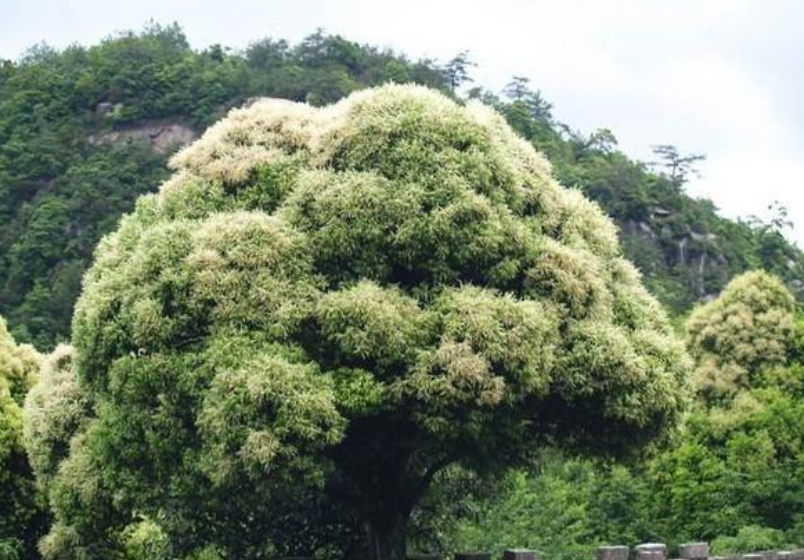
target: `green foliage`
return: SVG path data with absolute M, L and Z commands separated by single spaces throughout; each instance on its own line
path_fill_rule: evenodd
M 403 556 L 408 518 L 437 473 L 452 463 L 482 473 L 501 472 L 530 458 L 547 443 L 582 451 L 629 452 L 670 432 L 684 410 L 688 360 L 665 315 L 640 284 L 639 274 L 622 259 L 613 227 L 597 206 L 556 184 L 544 159 L 515 135 L 500 116 L 477 102 L 464 107 L 429 89 L 408 86 L 388 86 L 358 93 L 325 109 L 268 100 L 235 111 L 171 160 L 176 172 L 157 194 L 143 196 L 115 233 L 103 239 L 86 278 L 74 321 L 75 368 L 62 350 L 29 400 L 28 410 L 31 456 L 48 489 L 56 521 L 42 548 L 47 558 L 104 557 L 145 545 L 132 536 L 165 536 L 173 554 L 183 557 L 215 549 L 222 557 L 255 558 L 296 551 L 282 516 L 315 519 L 303 510 L 323 499 L 329 513 L 302 544 L 313 547 L 330 527 L 342 527 L 340 554 L 354 555 L 356 542 L 383 559 Z
M 123 557 L 127 560 L 151 560 L 168 559 L 168 542 L 164 533 L 161 529 L 158 524 L 150 520 L 144 519 L 140 522 L 129 526 L 125 531 L 123 536 L 124 544 L 124 552 Z
M 730 398 L 742 388 L 763 386 L 761 375 L 766 368 L 787 364 L 793 348 L 795 299 L 780 280 L 763 272 L 750 272 L 734 279 L 717 299 L 696 309 L 686 321 L 690 350 L 698 362 L 696 381 L 700 393 L 708 402 L 721 402 Z
M 793 297 L 780 280 L 762 272 L 751 272 L 734 279 L 717 299 L 695 310 L 687 321 L 688 343 L 697 363 L 699 409 L 690 419 L 683 439 L 678 446 L 665 452 L 653 462 L 647 474 L 649 483 L 657 494 L 652 515 L 659 534 L 680 539 L 715 539 L 716 547 L 722 551 L 735 552 L 777 547 L 787 542 L 785 534 L 795 534 L 802 511 L 796 497 L 803 491 L 802 460 L 804 453 L 800 375 L 794 316 L 797 307 Z
M 737 554 L 768 550 L 782 550 L 792 547 L 781 530 L 753 525 L 743 527 L 733 536 L 720 536 L 711 543 L 711 549 L 713 554 Z
M 451 92 L 459 82 L 471 81 L 468 71 L 472 64 L 464 52 L 442 66 L 430 61 L 411 61 L 399 54 L 359 44 L 318 31 L 293 47 L 282 40 L 266 39 L 252 43 L 243 53 L 215 45 L 201 52 L 190 49 L 180 27 L 150 24 L 140 33 L 121 33 L 89 48 L 74 46 L 60 52 L 40 45 L 14 64 L 7 60 L 0 76 L 0 304 L 17 338 L 47 349 L 68 338 L 73 305 L 94 246 L 103 235 L 111 231 L 122 214 L 131 210 L 135 199 L 165 178 L 164 164 L 170 146 L 154 150 L 147 139 L 125 136 L 146 126 L 158 131 L 164 124 L 181 124 L 197 131 L 222 116 L 228 108 L 266 96 L 324 105 L 365 87 L 389 82 L 415 82 Z M 788 243 L 776 223 L 734 222 L 719 217 L 710 202 L 693 199 L 683 193 L 683 179 L 669 173 L 657 174 L 617 150 L 615 137 L 608 129 L 581 136 L 553 118 L 550 104 L 523 78 L 517 77 L 504 89 L 504 99 L 476 87 L 468 95 L 496 107 L 509 123 L 552 161 L 561 183 L 578 188 L 599 204 L 618 224 L 625 254 L 644 273 L 647 287 L 676 314 L 697 302 L 720 291 L 732 276 L 749 269 L 764 268 L 791 283 L 804 275 L 802 254 Z M 242 204 L 264 204 L 276 189 L 285 188 L 296 163 L 291 159 L 286 165 L 251 171 L 263 179 L 252 184 L 251 200 L 243 193 Z
M 454 522 L 441 527 L 444 534 L 441 545 L 433 547 L 448 553 L 470 550 L 487 550 L 499 555 L 503 549 L 515 546 L 539 550 L 543 555 L 562 559 L 592 556 L 597 546 L 613 543 L 638 543 L 649 537 L 649 495 L 644 480 L 623 466 L 579 458 L 565 457 L 553 451 L 540 456 L 537 468 L 515 471 L 490 487 L 464 485 L 459 494 L 443 502 L 440 511 L 450 511 Z
M 16 345 L 6 328 L 5 322 L 0 317 L 0 497 L 0 558 L 20 560 L 36 558 L 35 543 L 42 530 L 43 518 L 42 506 L 35 484 L 34 477 L 28 462 L 23 444 L 23 425 L 21 405 L 26 392 L 36 379 L 40 356 L 30 347 Z
M 762 272 L 751 272 L 734 279 L 717 299 L 696 309 L 687 320 L 688 345 L 696 363 L 699 378 L 697 405 L 677 438 L 642 462 L 627 466 L 605 467 L 586 460 L 549 458 L 536 470 L 522 471 L 496 494 L 462 498 L 465 512 L 456 526 L 448 527 L 442 549 L 499 548 L 523 544 L 560 556 L 569 555 L 579 546 L 586 556 L 597 543 L 667 542 L 671 548 L 684 541 L 709 540 L 718 555 L 800 546 L 803 512 L 799 497 L 804 490 L 804 412 L 802 408 L 801 321 L 794 298 L 779 279 Z M 556 518 L 565 522 L 552 526 Z M 563 516 L 573 514 L 571 522 Z
M 513 543 L 524 548 L 536 548 L 544 555 L 552 558 L 565 559 L 593 554 L 594 543 L 590 542 L 587 495 L 579 491 L 578 480 L 569 474 L 553 477 L 547 471 L 535 478 L 527 478 L 524 473 L 519 472 L 512 475 L 501 489 L 505 497 L 490 504 L 480 504 L 458 526 L 455 539 L 462 544 L 463 550 L 487 550 L 498 556 Z M 571 469 L 574 465 L 566 463 L 558 468 Z M 550 496 L 550 500 L 545 500 L 544 496 Z
M 92 405 L 90 397 L 79 385 L 71 348 L 61 345 L 51 354 L 44 359 L 38 381 L 28 393 L 24 407 L 25 443 L 30 462 L 38 482 L 46 490 L 55 476 L 60 463 L 68 455 L 71 439 L 78 433 L 82 432 L 88 420 L 92 415 Z
M 488 474 L 559 441 L 587 450 L 621 450 L 600 418 L 612 419 L 626 445 L 673 422 L 682 403 L 671 397 L 685 362 L 662 310 L 621 255 L 635 263 L 651 293 L 676 314 L 717 293 L 737 273 L 762 267 L 793 287 L 804 275 L 803 255 L 782 236 L 786 220 L 733 222 L 718 216 L 712 204 L 684 194 L 684 176 L 693 170 L 673 146 L 664 151 L 688 167 L 659 174 L 623 155 L 608 129 L 583 136 L 554 119 L 551 105 L 522 78 L 515 78 L 500 97 L 476 87 L 467 96 L 493 106 L 528 143 L 517 140 L 496 116 L 472 103 L 462 110 L 441 97 L 435 104 L 388 98 L 374 111 L 371 93 L 318 112 L 297 104 L 263 103 L 235 113 L 175 161 L 182 168 L 101 244 L 97 268 L 116 272 L 91 281 L 85 309 L 112 299 L 105 311 L 82 319 L 80 369 L 66 346 L 55 350 L 25 405 L 25 447 L 59 518 L 41 547 L 49 557 L 163 557 L 167 541 L 191 559 L 310 553 L 330 559 L 364 541 L 358 518 L 378 515 L 355 506 L 387 482 L 349 456 L 380 457 L 376 467 L 395 474 L 406 456 L 409 475 L 437 482 L 414 510 L 411 537 L 420 550 L 452 550 L 462 542 L 495 547 L 526 542 L 562 557 L 561 539 L 583 552 L 594 543 L 729 536 L 759 543 L 744 526 L 801 543 L 797 400 L 803 395 L 804 327 L 781 283 L 756 274 L 730 297 L 696 312 L 690 322 L 701 398 L 712 410 L 693 414 L 683 438 L 642 468 L 605 467 L 582 460 L 549 461 L 539 479 L 514 473 L 497 503 L 489 500 L 490 483 L 465 468 Z M 122 33 L 92 47 L 33 48 L 23 59 L 0 67 L 0 305 L 17 339 L 49 349 L 69 336 L 74 303 L 94 248 L 139 198 L 167 178 L 165 152 L 125 134 L 140 127 L 179 123 L 198 131 L 234 107 L 264 95 L 323 106 L 371 84 L 414 82 L 449 91 L 471 80 L 465 52 L 442 67 L 317 32 L 295 46 L 267 38 L 238 53 L 220 46 L 194 52 L 177 26 L 150 25 L 140 33 Z M 30 469 L 20 451 L 19 408 L 33 379 L 35 352 L 12 343 L 1 331 L 0 370 L 9 385 L 4 414 L 13 458 L 11 503 L 18 519 L 34 516 L 0 535 L 0 558 L 32 555 L 41 519 L 31 503 Z M 379 434 L 392 434 L 398 449 L 365 444 Z M 501 502 L 536 520 L 511 519 Z M 455 456 L 464 466 L 437 473 Z M 210 517 L 198 519 L 191 509 L 204 506 Z M 551 174 L 578 191 L 556 188 Z M 539 415 L 517 416 L 528 407 L 541 407 Z M 551 159 L 534 158 L 528 142 Z M 521 434 L 523 417 L 535 428 Z M 257 483 L 267 471 L 275 483 Z
M 215 45 L 200 53 L 191 49 L 178 25 L 162 26 L 151 24 L 140 33 L 122 33 L 89 48 L 73 46 L 59 53 L 47 47 L 34 48 L 17 63 L 6 62 L 0 75 L 0 311 L 6 315 L 18 339 L 46 348 L 68 339 L 74 303 L 80 289 L 81 276 L 91 261 L 92 250 L 102 236 L 114 229 L 121 215 L 131 210 L 137 197 L 154 189 L 165 177 L 165 153 L 152 149 L 147 140 L 115 138 L 109 134 L 124 134 L 145 125 L 157 128 L 175 121 L 198 131 L 220 117 L 228 108 L 260 95 L 327 104 L 357 89 L 391 80 L 444 86 L 441 70 L 428 61 L 412 62 L 399 55 L 317 32 L 293 48 L 282 41 L 261 40 L 239 54 Z M 281 181 L 281 177 L 264 176 L 267 182 Z
M 17 405 L 21 405 L 27 392 L 35 382 L 38 375 L 39 364 L 41 357 L 34 348 L 29 345 L 17 345 L 7 328 L 5 321 L 0 316 L 0 375 L 3 379 L 9 396 Z

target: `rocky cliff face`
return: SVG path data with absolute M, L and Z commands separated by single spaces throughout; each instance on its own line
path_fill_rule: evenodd
M 707 290 L 707 284 L 726 282 L 730 276 L 727 259 L 718 243 L 718 236 L 710 232 L 698 232 L 688 227 L 679 233 L 666 225 L 661 224 L 662 216 L 655 216 L 650 222 L 630 220 L 621 224 L 621 235 L 626 239 L 631 238 L 629 245 L 640 244 L 652 246 L 655 252 L 662 255 L 662 263 L 651 263 L 644 272 L 682 270 L 690 280 L 689 287 L 697 298 L 704 300 L 717 294 Z
M 124 127 L 107 132 L 91 135 L 88 139 L 91 144 L 114 144 L 131 141 L 147 142 L 157 153 L 164 154 L 190 143 L 197 137 L 197 133 L 189 126 L 180 122 L 162 121 L 150 121 Z
M 643 220 L 629 220 L 619 221 L 621 238 L 626 255 L 638 266 L 645 276 L 647 284 L 667 303 L 678 308 L 684 308 L 697 301 L 705 301 L 714 298 L 731 277 L 736 264 L 731 262 L 729 256 L 722 248 L 718 234 L 706 231 L 699 231 L 688 225 L 681 226 L 673 220 L 673 212 L 660 208 L 652 211 L 649 217 Z

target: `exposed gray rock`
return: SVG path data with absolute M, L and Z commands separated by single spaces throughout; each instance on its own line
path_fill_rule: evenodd
M 284 104 L 288 105 L 292 105 L 296 103 L 294 101 L 282 98 L 270 97 L 250 97 L 245 100 L 240 106 L 242 108 L 247 108 L 259 102 L 267 102 Z
M 694 240 L 700 242 L 712 242 L 717 238 L 716 234 L 707 232 L 698 232 L 690 230 L 688 235 Z
M 102 102 L 97 104 L 96 109 L 96 116 L 103 117 L 113 110 L 114 104 L 110 102 Z
M 122 111 L 123 107 L 123 103 L 114 103 L 106 101 L 107 102 L 101 102 L 97 104 L 95 112 L 97 117 L 102 119 L 112 117 L 118 115 Z
M 687 238 L 682 238 L 678 243 L 678 255 L 679 261 L 681 265 L 686 265 L 686 254 Z
M 196 137 L 195 131 L 187 125 L 179 123 L 161 123 L 146 123 L 139 125 L 120 129 L 89 137 L 89 142 L 97 144 L 116 144 L 128 141 L 144 141 L 149 143 L 156 152 L 164 153 L 174 148 L 186 145 L 193 141 Z
M 656 239 L 656 235 L 652 229 L 647 223 L 641 221 L 637 223 L 638 231 L 643 234 L 652 239 Z

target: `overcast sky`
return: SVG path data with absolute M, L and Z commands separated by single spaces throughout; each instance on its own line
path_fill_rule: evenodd
M 415 58 L 430 57 L 446 60 L 465 49 L 480 66 L 473 72 L 477 84 L 498 90 L 514 75 L 527 76 L 553 105 L 556 118 L 585 133 L 604 126 L 612 130 L 627 154 L 649 161 L 651 144 L 675 144 L 684 152 L 705 153 L 708 159 L 699 166 L 703 176 L 687 185 L 691 194 L 712 199 L 729 217 L 761 214 L 774 199 L 787 206 L 797 226 L 792 235 L 804 247 L 804 2 L 793 0 L 401 0 L 212 0 L 0 0 L 0 58 L 16 58 L 29 46 L 41 40 L 59 48 L 75 42 L 91 45 L 115 30 L 140 29 L 146 20 L 180 23 L 195 48 L 217 43 L 238 48 L 267 35 L 295 42 L 319 27 L 357 41 L 395 48 Z

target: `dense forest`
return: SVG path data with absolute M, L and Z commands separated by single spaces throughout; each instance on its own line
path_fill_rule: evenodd
M 295 46 L 273 38 L 255 42 L 242 53 L 216 45 L 199 52 L 191 48 L 179 27 L 152 25 L 140 33 L 118 34 L 93 47 L 73 46 L 59 52 L 41 44 L 17 61 L 4 61 L 0 70 L 0 309 L 17 339 L 48 349 L 68 336 L 74 301 L 97 240 L 114 227 L 120 215 L 130 210 L 139 195 L 153 190 L 167 175 L 165 161 L 173 149 L 193 138 L 230 109 L 261 96 L 278 97 L 323 106 L 359 89 L 391 81 L 420 83 L 459 97 L 478 98 L 496 107 L 516 130 L 548 156 L 561 183 L 576 187 L 597 202 L 618 223 L 625 253 L 642 271 L 651 290 L 675 313 L 684 313 L 692 304 L 717 294 L 732 276 L 748 269 L 763 268 L 787 280 L 794 291 L 800 290 L 804 266 L 801 252 L 784 240 L 779 223 L 736 222 L 720 217 L 711 202 L 690 198 L 683 190 L 690 163 L 673 148 L 658 151 L 659 166 L 636 162 L 617 149 L 616 137 L 605 129 L 585 135 L 554 119 L 550 105 L 520 77 L 498 94 L 471 86 L 471 61 L 463 53 L 444 63 L 429 60 L 411 61 L 402 55 L 317 32 Z
M 461 550 L 528 546 L 559 560 L 588 557 L 599 544 L 709 540 L 717 554 L 804 545 L 804 364 L 804 323 L 798 302 L 804 295 L 804 254 L 784 238 L 785 212 L 768 222 L 723 219 L 711 202 L 690 197 L 684 187 L 701 156 L 659 144 L 655 163 L 636 162 L 621 151 L 612 131 L 579 132 L 554 118 L 552 105 L 524 78 L 515 77 L 501 93 L 474 86 L 466 52 L 449 61 L 418 60 L 319 31 L 295 45 L 274 38 L 255 42 L 242 52 L 216 46 L 194 51 L 178 26 L 148 25 L 142 32 L 117 34 L 98 45 L 54 50 L 42 44 L 0 67 L 0 317 L 0 451 L 0 542 L 0 560 L 117 558 L 129 560 L 268 558 L 312 553 L 337 560 L 355 549 L 358 531 L 388 511 L 369 456 L 391 432 L 427 451 L 408 459 L 422 470 L 420 501 L 409 506 L 408 550 L 446 554 Z M 390 82 L 422 84 L 444 95 L 383 88 L 362 119 L 400 153 L 373 151 L 373 136 L 359 138 L 299 186 L 294 182 L 308 162 L 291 157 L 234 178 L 208 161 L 255 140 L 234 126 L 232 146 L 203 139 L 176 160 L 175 187 L 134 203 L 172 176 L 166 160 L 235 107 L 260 108 L 259 97 L 284 98 L 322 108 L 362 89 Z M 500 370 L 518 394 L 544 389 L 513 374 L 554 368 L 566 382 L 566 418 L 578 433 L 551 433 L 548 421 L 537 447 L 511 416 L 533 414 L 527 398 L 500 410 L 466 413 L 471 403 L 504 398 L 487 369 Z M 558 179 L 553 211 L 528 215 L 528 201 L 495 174 L 522 155 L 504 125 L 487 125 L 500 150 L 471 135 L 475 99 L 491 106 L 552 164 L 525 178 L 550 191 Z M 450 222 L 420 217 L 384 190 L 413 177 L 446 207 Z M 401 133 L 383 120 L 411 96 L 455 118 L 442 128 L 425 119 Z M 230 222 L 214 218 L 216 207 L 231 211 L 283 208 L 315 249 L 312 258 L 273 221 L 242 214 Z M 538 228 L 542 259 L 521 278 L 521 230 Z M 407 226 L 409 244 L 387 251 L 372 219 Z M 259 247 L 270 266 L 282 261 L 283 279 L 248 274 L 265 263 L 223 245 Z M 450 175 L 470 174 L 489 189 L 488 200 L 458 193 Z M 475 376 L 464 385 L 436 385 L 439 373 L 466 373 Z M 682 382 L 653 387 L 654 377 L 678 379 L 692 376 L 689 403 Z M 328 477 L 342 502 L 327 499 L 314 483 Z M 614 221 L 622 250 L 644 279 L 621 259 L 614 230 L 592 200 Z M 251 281 L 283 301 L 252 300 Z M 194 413 L 211 440 L 196 437 L 186 418 Z M 553 331 L 561 334 L 542 348 L 523 343 Z M 354 178 L 378 168 L 386 175 L 368 186 Z M 270 470 L 279 482 L 253 485 L 255 474 Z M 321 462 L 318 451 L 337 443 L 343 451 Z M 349 477 L 369 481 L 357 496 L 350 494 Z M 274 331 L 293 339 L 283 347 L 262 334 Z M 304 298 L 329 289 L 312 312 Z M 334 371 L 330 385 L 309 373 Z M 273 421 L 277 434 L 253 433 Z M 434 164 L 433 152 L 447 159 L 445 171 Z M 268 134 L 255 143 L 263 150 L 275 140 Z M 330 183 L 317 185 L 314 178 L 331 171 Z M 397 429 L 400 415 L 416 438 Z M 170 261 L 169 275 L 153 272 Z M 230 499 L 242 487 L 255 492 Z M 328 204 L 314 203 L 315 188 Z M 604 283 L 591 270 L 612 275 Z

